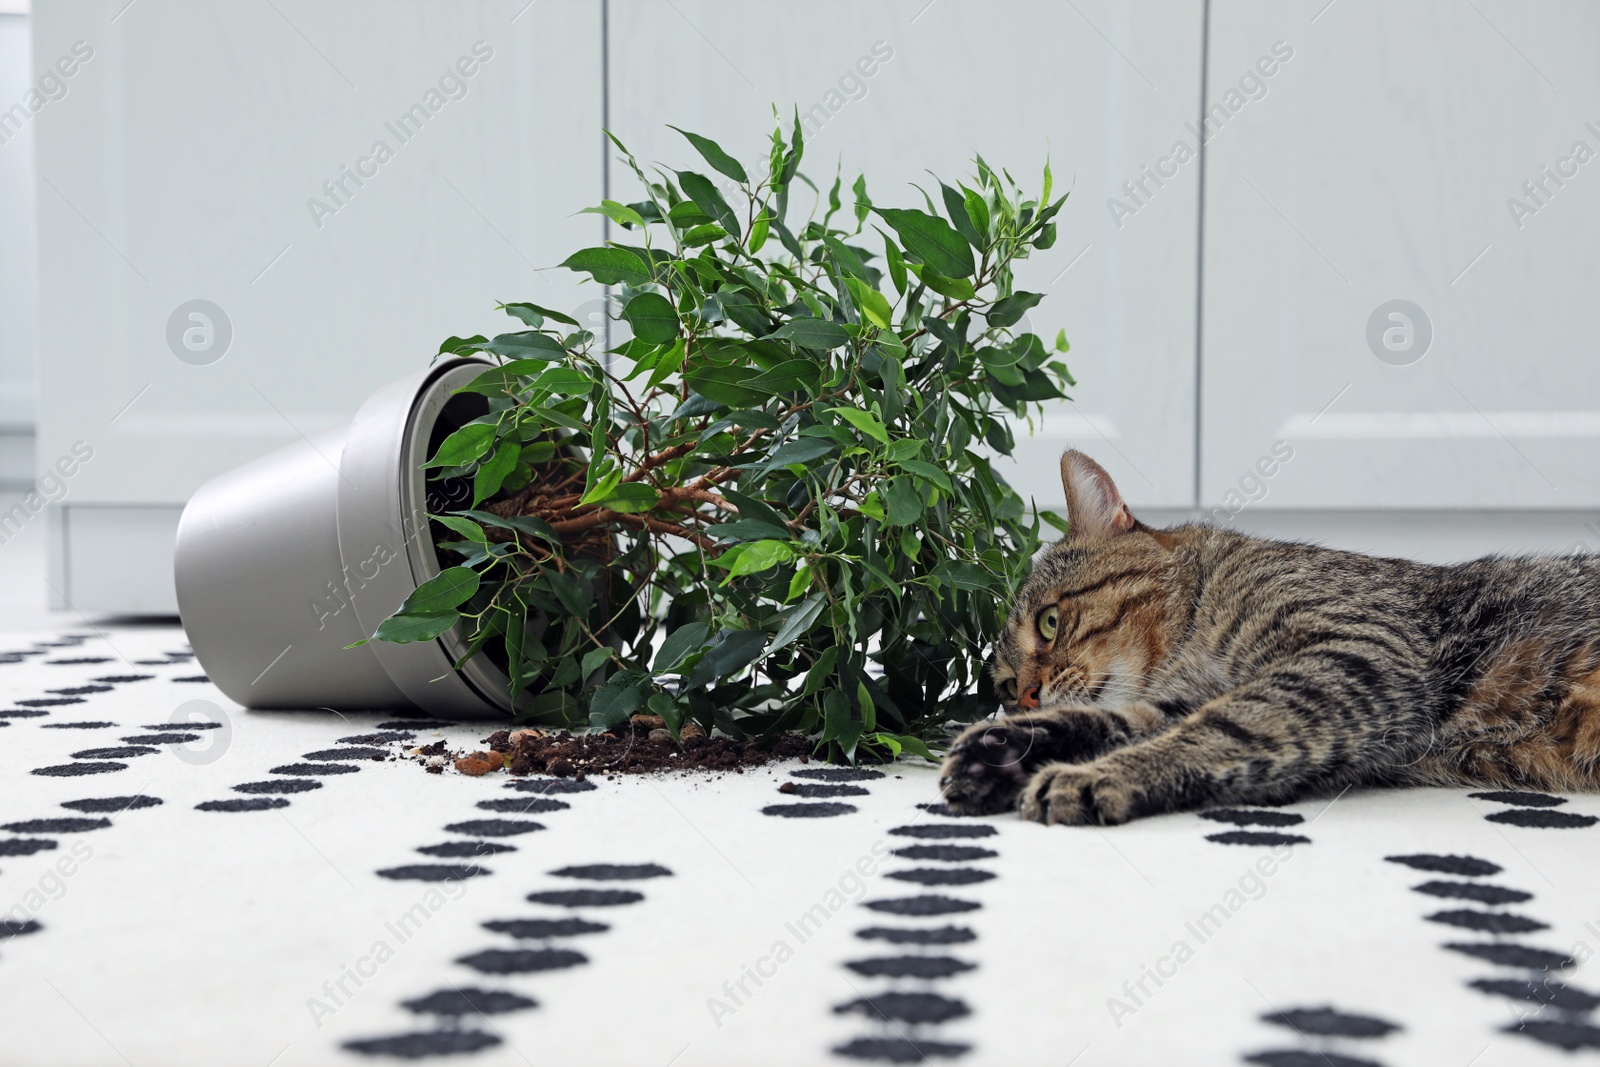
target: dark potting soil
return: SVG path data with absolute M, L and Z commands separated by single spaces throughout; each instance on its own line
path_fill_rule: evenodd
M 754 742 L 723 737 L 691 737 L 681 742 L 650 740 L 651 727 L 633 722 L 600 733 L 585 735 L 519 730 L 514 743 L 511 730 L 500 730 L 484 740 L 491 751 L 503 753 L 512 775 L 543 774 L 579 779 L 598 774 L 640 774 L 679 770 L 740 772 L 776 761 L 808 758 L 813 746 L 801 734 L 781 734 L 767 749 Z

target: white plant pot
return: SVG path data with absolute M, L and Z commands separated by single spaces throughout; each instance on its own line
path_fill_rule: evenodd
M 487 410 L 484 398 L 475 394 L 451 395 L 488 365 L 480 361 L 455 359 L 383 387 L 371 396 L 347 425 L 301 441 L 211 480 L 195 493 L 184 510 L 177 534 L 175 571 L 180 615 L 206 675 L 231 699 L 249 708 L 417 708 L 444 719 L 498 719 L 510 716 L 509 678 L 485 656 L 477 654 L 459 673 L 451 668 L 466 646 L 458 627 L 431 641 L 400 645 L 374 641 L 353 649 L 345 647 L 369 635 L 417 586 L 441 571 L 427 519 L 429 490 L 420 466 L 444 435 Z M 434 499 L 433 511 L 469 506 L 470 500 Z

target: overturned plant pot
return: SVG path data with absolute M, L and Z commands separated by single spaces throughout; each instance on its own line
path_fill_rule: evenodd
M 458 627 L 432 640 L 403 644 L 378 642 L 347 648 L 370 635 L 418 586 L 441 571 L 427 516 L 470 501 L 471 485 L 425 480 L 421 465 L 444 437 L 488 410 L 484 396 L 453 393 L 486 368 L 479 360 L 453 360 L 385 386 L 370 397 L 348 424 L 292 445 L 216 478 L 197 491 L 184 510 L 177 534 L 175 573 L 180 615 L 195 652 L 210 679 L 231 699 L 250 708 L 416 708 L 451 719 L 499 719 L 512 714 L 509 678 L 484 655 L 474 655 L 458 672 L 451 667 L 467 650 Z

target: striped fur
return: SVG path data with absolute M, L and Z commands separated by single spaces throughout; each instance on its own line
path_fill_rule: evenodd
M 1259 539 L 1201 524 L 1156 530 L 1135 521 L 1103 469 L 1079 452 L 1061 460 L 1072 534 L 1040 555 L 995 650 L 994 678 L 1005 702 L 1003 718 L 971 727 L 952 747 L 940 781 L 950 806 L 966 813 L 989 813 L 1016 808 L 1026 817 L 1052 823 L 1105 824 L 1213 803 L 1272 803 L 1359 786 L 1460 785 L 1575 790 L 1600 789 L 1600 557 L 1492 558 L 1445 567 Z M 1053 608 L 1054 639 L 1047 639 L 1039 621 Z

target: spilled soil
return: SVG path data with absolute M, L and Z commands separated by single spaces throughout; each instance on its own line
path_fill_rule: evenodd
M 776 761 L 796 759 L 807 763 L 813 746 L 802 734 L 788 733 L 779 736 L 763 749 L 756 741 L 700 735 L 694 728 L 685 728 L 681 740 L 674 740 L 655 717 L 641 715 L 624 725 L 599 733 L 582 735 L 527 729 L 499 730 L 483 740 L 488 750 L 466 754 L 454 760 L 457 771 L 474 776 L 503 771 L 516 775 L 544 775 L 581 780 L 590 775 L 645 774 L 679 770 L 738 773 Z

